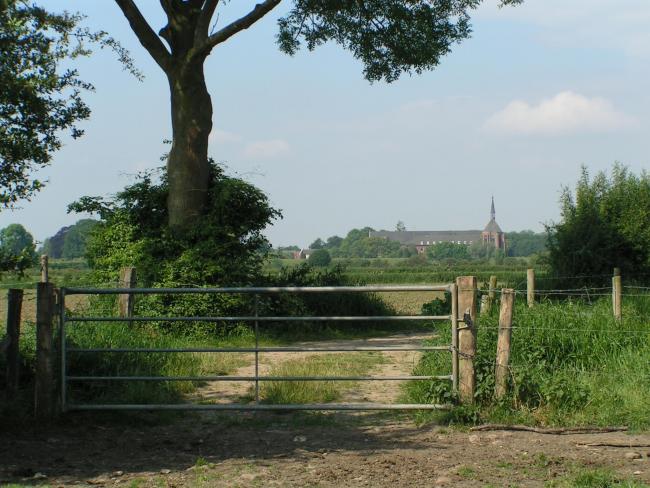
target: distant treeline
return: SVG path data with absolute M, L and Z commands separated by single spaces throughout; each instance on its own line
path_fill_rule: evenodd
M 52 258 L 61 258 L 70 259 L 84 257 L 86 250 L 86 245 L 88 237 L 98 223 L 95 219 L 83 219 L 71 226 L 62 227 L 55 235 L 46 239 L 40 251 Z
M 397 242 L 378 237 L 369 237 L 369 232 L 374 231 L 370 226 L 359 229 L 353 229 L 344 237 L 332 236 L 324 240 L 319 238 L 310 244 L 309 249 L 326 249 L 333 258 L 387 258 L 410 257 L 418 254 L 414 246 L 404 246 Z M 530 230 L 506 233 L 507 246 L 506 257 L 526 257 L 544 252 L 546 248 L 547 235 L 543 233 L 536 233 Z M 480 259 L 496 257 L 495 250 L 479 243 L 472 246 L 461 245 L 449 243 L 431 245 L 428 251 L 428 257 L 434 260 L 454 258 L 459 259 Z M 288 255 L 293 250 L 298 250 L 298 246 L 288 246 L 278 250 Z

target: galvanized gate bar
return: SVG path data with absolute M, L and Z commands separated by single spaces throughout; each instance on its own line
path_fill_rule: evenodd
M 68 404 L 67 410 L 83 411 L 102 410 L 111 410 L 132 411 L 136 410 L 153 411 L 179 410 L 202 411 L 218 410 L 235 411 L 294 411 L 298 410 L 347 411 L 388 410 L 449 410 L 454 406 L 447 404 L 385 404 L 369 403 L 355 404 L 328 403 L 324 404 L 310 404 L 280 405 L 264 404 L 92 404 L 86 405 Z
M 290 352 L 361 352 L 402 351 L 408 352 L 437 351 L 450 351 L 453 349 L 449 346 L 357 346 L 338 346 L 336 347 L 265 347 L 256 348 L 252 347 L 246 348 L 170 348 L 162 349 L 140 348 L 91 348 L 87 349 L 75 348 L 68 348 L 66 352 L 83 353 L 191 353 L 252 353 L 256 352 L 265 353 Z
M 435 376 L 431 375 L 415 376 L 384 376 L 380 377 L 366 376 L 256 376 L 229 376 L 224 375 L 220 376 L 110 376 L 67 376 L 68 381 L 154 381 L 158 382 L 173 381 L 222 381 L 226 382 L 243 381 L 266 381 L 271 382 L 282 381 L 385 381 L 430 380 L 452 380 L 451 375 L 445 375 Z
M 298 317 L 294 316 L 243 316 L 235 317 L 231 316 L 199 317 L 80 317 L 72 316 L 66 317 L 66 322 L 233 322 L 246 321 L 253 322 L 257 321 L 264 322 L 309 322 L 334 321 L 345 322 L 368 321 L 411 321 L 444 320 L 452 320 L 450 315 L 439 316 L 407 315 L 399 316 L 302 316 Z
M 450 291 L 450 284 L 442 285 L 416 285 L 394 286 L 357 286 L 297 287 L 252 287 L 196 288 L 66 288 L 66 295 L 77 294 L 190 294 L 195 293 L 216 294 L 226 293 L 237 294 L 263 294 L 286 293 L 357 293 L 380 292 L 400 292 L 433 291 L 443 292 Z
M 457 351 L 457 305 L 457 287 L 452 285 L 420 286 L 309 287 L 195 288 L 118 288 L 108 289 L 86 288 L 62 288 L 59 292 L 61 336 L 61 397 L 63 410 L 294 410 L 413 410 L 446 409 L 451 405 L 420 404 L 381 404 L 375 403 L 353 404 L 290 404 L 276 405 L 260 403 L 259 382 L 300 381 L 393 381 L 444 380 L 451 381 L 455 392 L 458 384 Z M 66 348 L 66 323 L 71 322 L 229 322 L 247 321 L 254 323 L 255 347 L 247 347 L 163 349 L 145 348 Z M 259 347 L 259 322 L 303 322 L 424 321 L 452 321 L 452 346 L 405 346 Z M 452 375 L 359 376 L 259 376 L 259 354 L 279 352 L 358 352 L 363 351 L 452 351 Z M 346 316 L 280 317 L 258 316 L 258 295 L 280 293 L 324 293 L 409 292 L 426 291 L 452 292 L 452 314 L 437 316 L 407 315 L 395 316 Z M 65 296 L 71 294 L 91 294 L 102 295 L 125 294 L 189 294 L 193 293 L 209 294 L 228 293 L 254 294 L 254 316 L 226 317 L 73 317 L 65 315 Z M 81 376 L 67 376 L 67 356 L 69 352 L 81 353 L 255 353 L 255 376 Z M 75 382 L 122 381 L 152 381 L 157 382 L 180 381 L 222 381 L 255 382 L 255 402 L 251 404 L 118 404 L 69 404 L 67 398 L 67 384 L 71 381 Z

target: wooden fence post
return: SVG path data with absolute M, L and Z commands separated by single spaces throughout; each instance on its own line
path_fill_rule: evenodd
M 459 329 L 459 389 L 460 399 L 462 403 L 473 403 L 475 391 L 475 376 L 474 359 L 476 352 L 476 324 L 477 302 L 477 278 L 474 276 L 457 277 L 458 297 L 458 311 L 460 316 L 463 320 L 463 325 Z
M 612 290 L 613 312 L 614 317 L 617 321 L 622 319 L 622 282 L 620 268 L 614 268 L 614 275 L 612 278 Z
M 120 317 L 130 317 L 133 315 L 134 303 L 134 294 L 120 294 L 118 297 L 118 312 Z M 132 267 L 125 267 L 120 270 L 119 286 L 122 288 L 134 288 L 136 284 L 136 268 Z
M 530 268 L 527 271 L 527 302 L 529 307 L 533 307 L 535 300 L 535 273 L 534 269 Z
M 497 277 L 496 275 L 491 275 L 489 280 L 488 303 L 489 303 L 488 308 L 488 312 L 491 311 L 493 305 L 494 305 L 496 297 Z
M 486 294 L 481 294 L 480 301 L 480 314 L 481 316 L 489 314 L 490 308 L 489 300 L 489 296 Z
M 54 286 L 50 283 L 37 283 L 37 331 L 35 385 L 35 414 L 37 418 L 48 419 L 54 415 L 54 376 L 53 367 L 54 363 L 53 334 L 53 323 L 55 306 L 54 293 Z
M 495 375 L 495 395 L 497 399 L 501 398 L 506 394 L 507 390 L 508 367 L 510 354 L 512 327 L 513 308 L 515 292 L 513 289 L 502 289 L 501 296 L 501 305 L 499 319 L 499 325 Z
M 6 381 L 7 399 L 11 400 L 15 395 L 18 389 L 19 383 L 20 356 L 19 349 L 20 328 L 23 293 L 23 289 L 9 289 L 8 293 L 7 331 L 6 360 L 7 358 L 6 376 Z
M 48 255 L 42 255 L 40 259 L 41 281 L 41 282 L 46 283 L 49 281 L 49 260 Z

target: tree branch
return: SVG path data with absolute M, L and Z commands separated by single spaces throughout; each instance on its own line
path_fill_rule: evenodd
M 219 0 L 205 0 L 205 2 L 195 28 L 195 45 L 201 45 L 208 38 L 210 22 L 219 3 Z
M 122 11 L 141 44 L 146 49 L 156 62 L 165 72 L 168 70 L 171 60 L 171 55 L 161 40 L 152 29 L 135 4 L 133 0 L 114 0 Z
M 234 21 L 207 38 L 196 50 L 196 55 L 207 55 L 214 46 L 225 41 L 239 32 L 248 28 L 263 17 L 281 3 L 282 0 L 264 0 L 263 2 L 256 4 L 254 8 L 247 14 L 239 19 Z

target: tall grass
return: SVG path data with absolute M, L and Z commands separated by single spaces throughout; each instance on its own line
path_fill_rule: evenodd
M 555 425 L 605 425 L 622 424 L 645 429 L 650 425 L 650 323 L 647 311 L 649 297 L 640 299 L 626 298 L 624 306 L 624 318 L 621 323 L 613 319 L 610 300 L 604 299 L 592 304 L 572 301 L 539 303 L 532 309 L 520 300 L 515 306 L 509 381 L 509 396 L 499 402 L 494 399 L 494 367 L 498 322 L 498 311 L 480 318 L 478 328 L 476 367 L 477 384 L 475 409 L 460 408 L 450 414 L 470 420 L 511 421 Z M 452 397 L 448 385 L 427 383 L 408 386 L 408 397 L 417 402 L 437 402 Z M 427 353 L 417 367 L 416 374 L 441 374 L 450 370 L 449 358 Z M 447 326 L 441 329 L 442 343 L 450 340 L 450 334 Z
M 230 353 L 164 353 L 160 352 L 142 353 L 81 353 L 69 352 L 67 356 L 68 374 L 72 376 L 181 376 L 226 375 L 251 359 Z M 162 332 L 153 326 L 119 323 L 86 323 L 68 327 L 67 340 L 68 348 L 129 348 L 172 349 L 232 345 L 250 342 L 245 331 L 222 337 L 192 337 Z M 72 402 L 78 401 L 102 403 L 166 403 L 180 401 L 183 395 L 193 390 L 196 386 L 193 382 L 181 381 L 158 382 L 146 381 L 90 381 L 81 383 L 70 383 L 69 397 Z
M 339 353 L 307 357 L 283 362 L 271 369 L 270 376 L 355 376 L 368 374 L 375 365 L 382 363 L 384 359 L 381 354 L 373 353 Z M 264 403 L 275 404 L 292 404 L 325 403 L 337 401 L 343 397 L 344 391 L 355 387 L 357 383 L 350 381 L 273 381 L 263 383 L 260 390 L 260 397 Z

